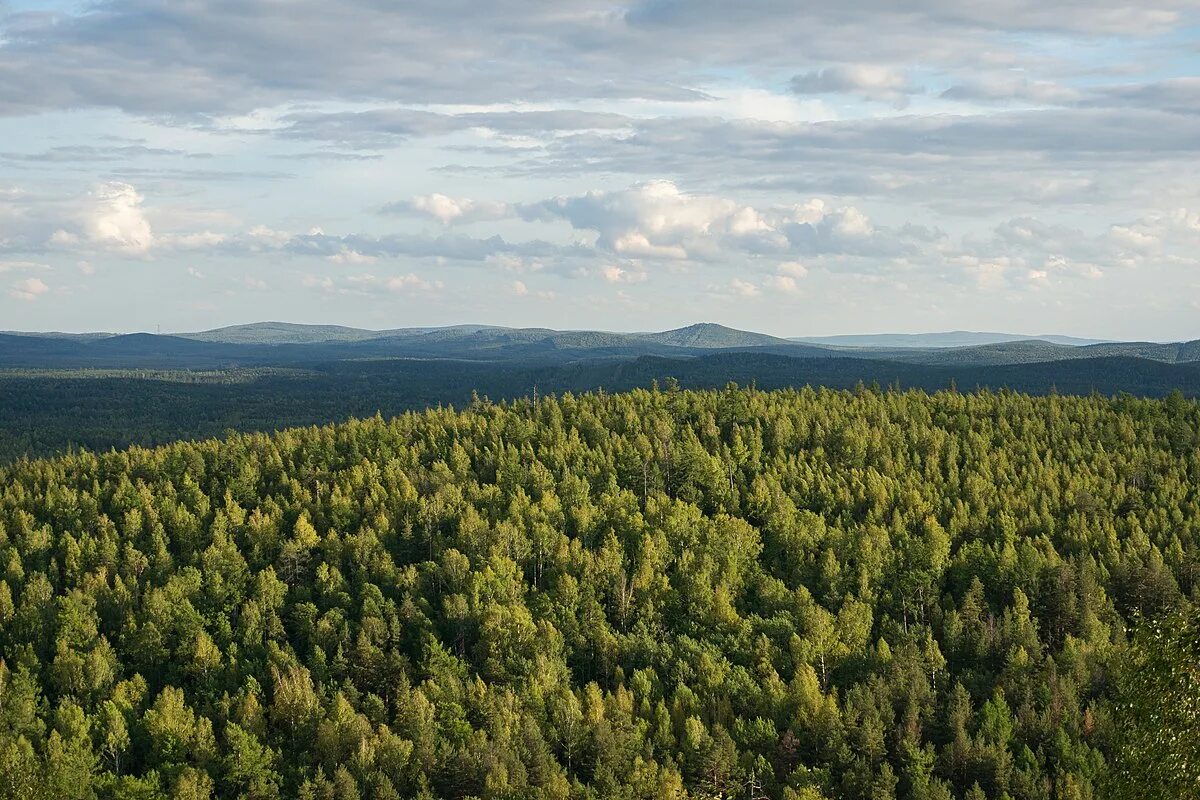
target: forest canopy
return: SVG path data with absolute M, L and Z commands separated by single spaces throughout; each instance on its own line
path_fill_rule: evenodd
M 1200 593 L 1200 407 L 1177 394 L 1162 400 L 953 391 L 683 390 L 673 387 L 432 410 L 328 426 L 16 463 L 0 470 L 0 798 L 692 798 L 1084 800 L 1119 796 L 1109 764 L 1155 769 L 1118 734 L 1154 723 L 1129 699 L 1157 691 L 1154 679 L 1133 680 L 1127 666 L 1154 667 L 1130 646 L 1168 635 L 1138 622 L 1185 614 Z M 1186 671 L 1195 650 L 1168 636 Z

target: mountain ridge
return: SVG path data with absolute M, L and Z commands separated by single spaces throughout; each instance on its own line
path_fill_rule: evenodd
M 659 332 L 622 332 L 508 327 L 472 324 L 437 327 L 413 327 L 374 331 L 347 327 L 278 322 L 264 322 L 182 334 L 143 333 L 100 335 L 0 333 L 0 368 L 36 369 L 111 368 L 196 370 L 247 367 L 292 367 L 331 362 L 395 358 L 543 364 L 558 364 L 599 359 L 628 359 L 642 356 L 695 357 L 724 352 L 767 353 L 802 358 L 872 359 L 907 364 L 993 367 L 1115 357 L 1130 357 L 1165 363 L 1200 362 L 1200 340 L 1167 343 L 1129 342 L 1064 343 L 1037 338 L 1018 338 L 956 347 L 918 346 L 892 346 L 847 346 L 784 338 L 703 322 Z M 993 335 L 958 332 L 972 337 Z

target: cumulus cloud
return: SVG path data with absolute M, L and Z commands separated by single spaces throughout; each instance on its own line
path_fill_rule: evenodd
M 639 269 L 635 269 L 614 265 L 608 265 L 601 268 L 601 274 L 606 282 L 613 283 L 638 283 L 645 282 L 648 277 L 647 273 L 643 270 Z
M 85 221 L 86 232 L 91 241 L 121 252 L 136 254 L 146 253 L 154 243 L 154 236 L 142 206 L 143 198 L 132 185 L 120 182 L 109 182 L 98 187 L 92 194 L 94 204 L 87 214 Z
M 327 260 L 339 264 L 359 265 L 374 264 L 379 260 L 376 256 L 364 254 L 351 248 L 344 248 L 330 255 L 326 256 Z
M 455 198 L 438 193 L 416 197 L 411 200 L 390 204 L 384 207 L 385 213 L 396 213 L 407 212 L 421 214 L 435 219 L 444 225 L 463 224 L 480 221 L 502 219 L 511 215 L 511 210 L 508 204 L 462 198 Z
M 776 274 L 769 276 L 764 285 L 768 288 L 783 295 L 797 295 L 801 294 L 800 282 L 808 276 L 809 270 L 805 265 L 797 261 L 788 261 L 777 264 L 775 268 Z
M 536 202 L 492 204 L 496 216 L 509 216 L 531 222 L 565 222 L 574 230 L 592 237 L 590 242 L 566 245 L 534 240 L 510 242 L 496 235 L 483 239 L 457 235 L 332 236 L 318 232 L 292 237 L 280 246 L 296 255 L 319 255 L 343 261 L 348 253 L 356 253 L 360 259 L 381 256 L 418 256 L 461 261 L 481 261 L 516 273 L 544 270 L 549 262 L 562 274 L 588 273 L 588 259 L 604 258 L 609 262 L 593 270 L 612 283 L 644 282 L 648 264 L 701 262 L 715 265 L 734 257 L 757 259 L 782 265 L 780 275 L 793 279 L 805 277 L 806 267 L 797 259 L 838 255 L 885 259 L 914 256 L 930 245 L 939 245 L 944 235 L 935 229 L 909 223 L 897 228 L 877 226 L 863 210 L 851 205 L 836 205 L 819 198 L 783 205 L 755 206 L 724 195 L 687 192 L 671 180 L 657 179 L 616 190 L 597 190 L 575 195 L 563 195 Z M 448 201 L 435 207 L 449 221 L 480 206 L 472 199 L 433 195 Z M 574 268 L 568 264 L 579 260 L 586 262 Z
M 779 227 L 779 221 L 750 206 L 722 197 L 686 193 L 670 180 L 653 180 L 616 191 L 593 191 L 582 195 L 557 197 L 538 203 L 521 205 L 519 211 L 522 217 L 532 220 L 565 220 L 575 229 L 595 232 L 597 247 L 626 257 L 677 260 L 712 257 L 726 243 L 738 242 L 744 249 L 770 251 L 786 247 L 786 237 Z
M 14 282 L 9 291 L 9 295 L 16 299 L 26 301 L 34 301 L 49 291 L 49 287 L 45 282 L 38 278 L 31 277 Z
M 409 273 L 405 275 L 391 277 L 385 282 L 389 291 L 397 292 L 421 291 L 426 292 L 438 290 L 444 287 L 442 281 L 429 281 L 413 273 Z
M 731 293 L 739 297 L 747 298 L 758 297 L 761 293 L 761 289 L 753 283 L 739 278 L 733 278 L 729 284 L 729 289 Z
M 767 286 L 772 289 L 780 293 L 792 295 L 800 293 L 800 288 L 798 282 L 794 277 L 787 275 L 775 275 L 767 278 Z

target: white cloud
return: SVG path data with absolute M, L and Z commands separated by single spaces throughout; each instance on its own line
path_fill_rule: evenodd
M 768 278 L 766 282 L 767 286 L 781 293 L 794 295 L 800 293 L 800 287 L 795 278 L 787 275 L 776 275 Z
M 529 294 L 529 290 L 524 281 L 513 281 L 510 285 L 511 293 L 517 296 L 525 296 Z
M 33 301 L 50 290 L 48 285 L 39 278 L 26 278 L 13 283 L 8 294 L 17 299 L 25 301 Z
M 111 182 L 100 185 L 92 194 L 93 205 L 86 215 L 85 226 L 89 239 L 94 242 L 119 251 L 134 254 L 145 253 L 154 245 L 154 236 L 142 206 L 143 198 L 132 185 L 120 182 Z
M 1032 269 L 1027 271 L 1026 276 L 1026 280 L 1028 284 L 1036 288 L 1042 288 L 1049 285 L 1049 274 L 1048 270 Z
M 333 263 L 356 265 L 367 265 L 376 263 L 378 259 L 374 256 L 364 254 L 350 248 L 344 248 L 326 258 Z
M 484 257 L 484 263 L 490 266 L 495 266 L 510 272 L 519 273 L 537 272 L 545 269 L 545 264 L 542 260 L 535 258 L 528 258 L 514 253 L 495 253 Z
M 189 266 L 186 270 L 186 272 L 189 276 L 199 280 L 202 280 L 206 278 L 206 274 L 194 267 Z
M 729 286 L 731 293 L 737 296 L 747 298 L 755 297 L 761 295 L 761 289 L 756 285 L 752 283 L 738 278 L 735 278 L 730 281 Z
M 80 239 L 78 235 L 63 229 L 57 229 L 51 235 L 48 242 L 52 247 L 72 248 L 78 246 Z
M 391 292 L 410 292 L 414 291 L 427 292 L 437 291 L 443 289 L 443 281 L 430 281 L 419 276 L 414 273 L 409 273 L 405 275 L 393 277 L 387 280 L 386 285 Z
M 95 274 L 96 271 L 94 266 L 89 262 L 85 260 L 80 260 L 76 265 L 78 270 L 81 274 L 89 276 Z
M 157 247 L 163 247 L 181 250 L 204 250 L 216 248 L 228 241 L 227 235 L 218 232 L 208 231 L 200 231 L 190 233 L 165 235 L 160 237 L 154 237 L 153 244 Z
M 642 270 L 634 270 L 628 269 L 615 265 L 608 265 L 601 268 L 601 273 L 605 280 L 610 283 L 638 283 L 645 282 L 648 277 L 647 273 Z
M 576 229 L 596 232 L 596 247 L 628 257 L 665 260 L 714 259 L 724 248 L 763 253 L 787 251 L 788 246 L 787 225 L 824 219 L 826 212 L 820 199 L 789 207 L 756 208 L 721 196 L 687 193 L 670 180 L 653 180 L 616 191 L 594 191 L 581 195 L 560 197 L 519 207 L 521 216 L 530 220 L 564 219 Z
M 485 220 L 493 220 L 502 219 L 511 215 L 511 210 L 508 204 L 462 198 L 455 198 L 438 193 L 415 197 L 410 201 L 392 204 L 384 208 L 385 212 L 392 213 L 409 211 L 431 217 L 444 225 L 463 224 Z
M 262 225 L 258 225 L 251 228 L 247 231 L 246 237 L 253 242 L 266 246 L 281 247 L 289 241 L 294 235 L 287 232 L 275 230 Z

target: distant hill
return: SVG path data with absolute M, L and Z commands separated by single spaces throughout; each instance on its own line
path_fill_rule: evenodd
M 334 325 L 316 325 L 270 321 L 223 327 L 204 331 L 172 334 L 177 337 L 210 342 L 237 344 L 309 344 L 339 342 L 351 342 L 408 336 L 416 336 L 438 332 L 443 332 L 451 336 L 472 334 L 493 327 L 481 325 L 461 325 L 442 327 L 415 327 L 384 330 L 374 330 Z
M 762 334 L 743 331 L 712 323 L 699 323 L 680 328 L 658 333 L 641 333 L 632 335 L 647 341 L 679 347 L 713 349 L 775 346 L 788 345 L 790 340 Z
M 791 341 L 846 347 L 893 348 L 938 348 L 965 347 L 1021 341 L 1036 340 L 1071 346 L 1097 344 L 1108 341 L 1050 334 L 1042 335 L 1027 335 L 992 332 L 953 331 L 943 332 L 908 334 L 893 333 L 840 335 L 808 337 L 792 337 Z
M 264 322 L 179 335 L 129 334 L 0 334 L 0 368 L 35 369 L 135 369 L 198 370 L 274 367 L 300 368 L 342 361 L 405 359 L 519 363 L 534 366 L 654 356 L 671 358 L 696 357 L 731 351 L 812 359 L 861 359 L 918 365 L 991 367 L 1129 356 L 1168 364 L 1200 362 L 1200 341 L 1165 343 L 1141 342 L 1109 342 L 1086 344 L 1088 340 L 1059 337 L 1054 341 L 1024 337 L 980 344 L 947 347 L 949 342 L 1007 334 L 961 332 L 901 335 L 907 344 L 861 344 L 896 340 L 890 336 L 825 337 L 824 342 L 786 339 L 705 322 L 667 331 L 631 333 L 470 325 L 401 328 L 375 331 L 342 326 L 303 325 L 280 322 Z
M 174 334 L 180 338 L 221 343 L 264 344 L 301 344 L 337 341 L 358 341 L 378 337 L 380 332 L 335 325 L 311 325 L 271 321 L 231 326 L 199 332 Z
M 403 338 L 407 340 L 419 339 L 423 343 L 472 340 L 483 342 L 510 344 L 540 342 L 562 347 L 609 347 L 644 342 L 675 347 L 710 349 L 734 347 L 776 346 L 790 344 L 788 339 L 738 330 L 713 323 L 701 323 L 663 332 L 629 333 L 590 331 L 562 331 L 545 328 L 513 328 L 479 325 L 461 325 L 442 327 L 420 327 L 373 330 L 333 325 L 311 325 L 281 322 L 261 322 L 190 333 L 173 334 L 179 338 L 231 344 L 307 344 L 347 342 Z
M 16 336 L 33 338 L 54 339 L 85 341 L 111 337 L 118 334 L 100 332 L 92 332 L 76 333 L 53 331 L 42 332 L 36 331 L 0 331 L 0 336 Z

